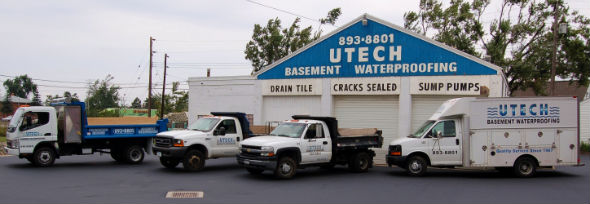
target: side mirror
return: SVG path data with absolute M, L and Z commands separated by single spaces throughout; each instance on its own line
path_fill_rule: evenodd
M 225 127 L 221 126 L 223 127 L 220 127 L 216 130 L 214 131 L 214 135 L 222 135 L 222 136 L 226 134 L 226 130 Z
M 436 138 L 438 139 L 442 138 L 442 132 L 438 131 L 437 133 L 436 131 Z

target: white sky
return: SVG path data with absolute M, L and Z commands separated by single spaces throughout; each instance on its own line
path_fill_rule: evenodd
M 124 88 L 120 92 L 125 104 L 130 104 L 135 97 L 143 99 L 147 97 L 149 54 L 149 36 L 155 37 L 153 82 L 158 84 L 153 93 L 160 93 L 163 76 L 163 54 L 168 53 L 167 85 L 173 81 L 180 81 L 185 90 L 188 77 L 206 76 L 206 68 L 211 68 L 212 76 L 247 75 L 251 72 L 251 65 L 244 57 L 243 51 L 252 34 L 253 24 L 266 24 L 268 19 L 277 17 L 282 20 L 284 27 L 288 27 L 296 16 L 265 7 L 243 0 L 216 0 L 212 1 L 182 0 L 89 1 L 67 0 L 40 1 L 26 0 L 0 0 L 0 74 L 10 76 L 28 74 L 38 85 L 43 101 L 48 95 L 63 94 L 64 90 L 79 94 L 82 100 L 86 97 L 87 83 L 99 79 L 104 79 L 108 73 L 114 76 L 114 82 Z M 419 0 L 392 1 L 388 0 L 299 0 L 295 1 L 255 0 L 257 2 L 314 19 L 323 18 L 330 9 L 340 7 L 343 12 L 336 25 L 343 25 L 366 13 L 403 27 L 403 14 L 408 11 L 417 11 Z M 566 0 L 570 7 L 590 17 L 590 4 L 585 0 Z M 499 13 L 497 0 L 488 8 L 489 17 Z M 303 19 L 300 25 L 318 28 L 319 22 Z M 326 24 L 323 28 L 325 34 L 337 28 Z M 0 95 L 5 95 L 5 88 L 1 86 Z M 1 83 L 9 78 L 0 75 Z

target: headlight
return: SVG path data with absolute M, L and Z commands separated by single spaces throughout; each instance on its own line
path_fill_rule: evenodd
M 7 147 L 13 149 L 17 149 L 19 145 L 18 140 L 7 140 Z
M 263 146 L 262 148 L 261 146 L 261 151 L 268 152 L 274 152 L 274 148 L 270 146 Z
M 184 141 L 180 139 L 173 139 L 173 146 L 178 147 L 184 147 Z
M 7 128 L 7 132 L 10 133 L 15 132 L 16 128 L 15 126 L 10 126 Z

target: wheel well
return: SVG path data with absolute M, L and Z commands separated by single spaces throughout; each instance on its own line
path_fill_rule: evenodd
M 187 153 L 190 149 L 191 150 L 195 149 L 200 151 L 204 154 L 205 158 L 208 158 L 208 151 L 206 147 L 204 145 L 200 144 L 194 144 L 196 145 L 192 145 L 187 149 Z
M 48 147 L 52 149 L 54 151 L 56 158 L 59 158 L 59 154 L 56 149 L 53 143 L 54 142 L 42 142 L 38 144 L 35 147 L 33 152 L 34 152 L 40 148 L 44 147 Z
M 528 158 L 532 159 L 535 163 L 535 167 L 536 165 L 538 168 L 539 164 L 539 163 L 537 159 L 535 159 L 537 158 L 529 154 L 525 154 L 520 156 L 515 160 L 513 165 L 517 163 L 515 162 L 522 158 Z
M 426 154 L 422 152 L 414 152 L 410 154 L 409 154 L 407 158 L 410 158 L 414 156 L 419 156 L 425 159 L 427 163 L 427 165 L 431 166 L 429 165 L 431 165 L 430 159 L 427 154 Z
M 300 150 L 298 149 L 292 148 L 288 148 L 290 149 L 279 149 L 277 152 L 277 158 L 282 158 L 280 157 L 288 156 L 294 159 L 295 159 L 296 163 L 300 163 L 301 162 L 301 158 Z

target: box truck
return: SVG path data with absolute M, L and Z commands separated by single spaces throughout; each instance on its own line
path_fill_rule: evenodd
M 576 97 L 535 97 L 531 98 L 460 98 L 448 100 L 414 133 L 406 137 L 391 141 L 386 159 L 389 166 L 395 165 L 405 169 L 410 175 L 419 176 L 424 174 L 429 166 L 436 167 L 465 168 L 494 168 L 500 171 L 512 172 L 519 177 L 530 177 L 534 175 L 537 168 L 573 165 L 580 165 L 578 153 L 579 145 L 578 124 L 578 106 Z

